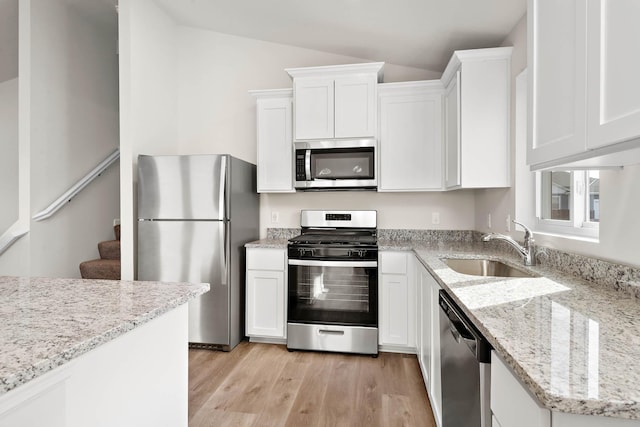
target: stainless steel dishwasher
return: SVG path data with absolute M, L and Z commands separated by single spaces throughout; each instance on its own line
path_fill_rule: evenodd
M 457 305 L 445 291 L 441 290 L 439 295 L 440 315 L 440 341 L 442 396 L 442 427 L 491 427 L 490 394 L 490 354 L 491 346 L 468 319 Z

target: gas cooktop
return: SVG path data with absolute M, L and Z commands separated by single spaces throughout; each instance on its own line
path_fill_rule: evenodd
M 374 245 L 378 242 L 375 234 L 362 235 L 334 233 L 320 234 L 312 233 L 314 234 L 303 234 L 290 239 L 289 242 L 296 244 L 316 244 L 361 245 Z

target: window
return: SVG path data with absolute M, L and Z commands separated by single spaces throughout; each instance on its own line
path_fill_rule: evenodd
M 598 237 L 600 210 L 599 195 L 600 189 L 599 171 L 591 170 L 587 171 L 546 171 L 537 173 L 537 213 L 538 230 L 562 234 L 570 234 L 588 237 Z

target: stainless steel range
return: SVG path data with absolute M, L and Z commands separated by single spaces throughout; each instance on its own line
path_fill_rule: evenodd
M 302 210 L 301 215 L 302 234 L 289 240 L 288 251 L 288 305 L 287 348 L 294 349 L 346 352 L 378 355 L 378 279 L 377 211 L 330 211 Z

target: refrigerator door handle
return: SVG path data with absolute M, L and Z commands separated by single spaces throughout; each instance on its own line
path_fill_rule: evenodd
M 229 238 L 229 232 L 226 221 L 221 221 L 220 225 L 222 229 L 222 233 L 223 238 L 219 239 L 220 243 L 221 264 L 222 268 L 220 273 L 221 275 L 221 284 L 227 287 L 228 283 L 228 258 L 229 250 L 228 252 Z
M 227 166 L 227 156 L 222 156 L 220 160 L 221 161 L 220 168 L 219 191 L 219 208 L 221 211 L 221 220 L 227 219 L 226 194 L 226 190 Z

